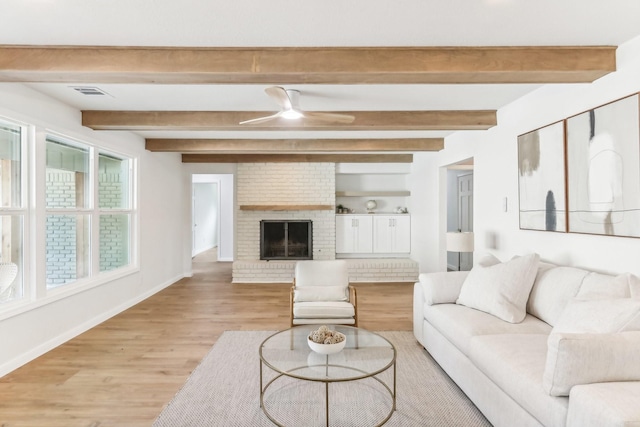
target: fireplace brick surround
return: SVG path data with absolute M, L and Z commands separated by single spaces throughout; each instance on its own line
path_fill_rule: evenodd
M 280 260 L 260 261 L 260 220 L 273 220 L 302 219 L 313 221 L 313 260 L 335 260 L 335 163 L 239 163 L 237 167 L 236 184 L 236 260 L 233 264 L 233 283 L 287 283 L 292 281 L 295 261 Z M 350 281 L 373 282 L 416 281 L 418 274 L 418 266 L 416 262 L 408 259 L 368 259 L 364 260 L 349 260 Z M 277 211 L 271 210 L 273 206 L 279 206 Z M 251 211 L 242 208 L 251 205 Z M 309 206 L 311 210 L 304 210 L 304 206 Z M 265 206 L 265 210 L 261 210 L 259 206 Z M 317 206 L 327 206 L 326 210 Z

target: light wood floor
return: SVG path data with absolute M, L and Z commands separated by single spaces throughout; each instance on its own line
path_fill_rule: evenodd
M 157 294 L 0 379 L 0 427 L 32 426 L 37 427 L 62 427 L 149 426 L 182 385 L 190 373 L 225 330 L 278 330 L 289 326 L 288 286 L 271 284 L 249 285 L 231 285 L 231 263 L 210 263 L 210 253 L 194 258 L 194 277 L 180 281 Z M 357 284 L 360 326 L 372 330 L 412 330 L 412 284 Z

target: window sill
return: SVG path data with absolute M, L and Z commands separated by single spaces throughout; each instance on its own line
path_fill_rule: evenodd
M 0 321 L 31 311 L 49 304 L 92 289 L 139 272 L 140 268 L 137 266 L 128 266 L 123 268 L 108 272 L 105 272 L 89 279 L 83 279 L 68 285 L 63 285 L 57 288 L 49 289 L 44 297 L 36 300 L 28 300 L 25 298 L 0 305 Z

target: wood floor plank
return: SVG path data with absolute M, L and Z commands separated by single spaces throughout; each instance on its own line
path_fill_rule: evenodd
M 225 330 L 280 330 L 289 326 L 289 284 L 231 284 L 231 263 L 198 262 L 199 259 L 210 260 L 210 255 L 194 259 L 194 277 L 182 280 L 0 379 L 0 427 L 102 427 L 111 426 L 148 427 L 184 383 L 191 372 Z M 412 330 L 412 283 L 395 284 L 357 284 L 360 326 L 370 330 Z

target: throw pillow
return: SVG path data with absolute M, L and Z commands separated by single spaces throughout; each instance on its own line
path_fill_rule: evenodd
M 626 331 L 640 330 L 640 300 L 628 298 L 614 299 L 584 300 L 575 299 L 570 301 L 554 327 L 551 333 L 612 333 Z
M 630 280 L 632 275 L 627 273 L 615 276 L 591 272 L 584 277 L 582 284 L 576 298 L 581 299 L 599 299 L 622 298 L 630 298 Z
M 305 286 L 303 287 L 296 287 L 294 290 L 294 302 L 306 302 L 329 301 L 348 301 L 348 288 L 341 286 Z
M 462 305 L 486 312 L 510 323 L 518 323 L 525 319 L 526 313 L 526 304 L 538 270 L 539 256 L 535 254 L 524 255 L 506 262 L 486 267 L 478 265 L 473 268 L 463 283 L 461 291 L 456 303 Z
M 640 332 L 634 331 L 610 334 L 570 334 L 552 333 L 548 340 L 548 351 L 543 378 L 543 389 L 552 396 L 568 396 L 572 387 L 576 385 L 607 382 L 628 381 L 640 381 L 640 365 L 637 361 L 640 344 Z

